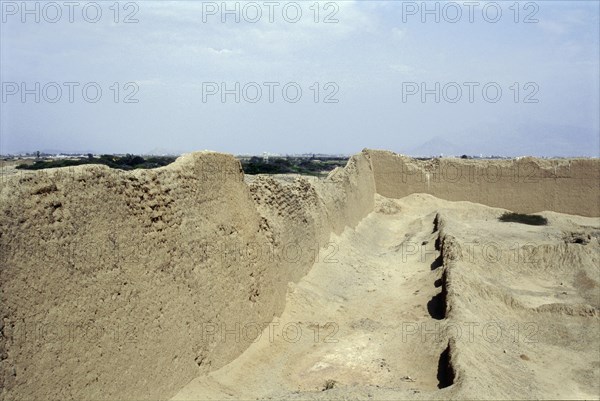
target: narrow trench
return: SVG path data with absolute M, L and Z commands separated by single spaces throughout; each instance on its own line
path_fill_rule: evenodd
M 451 348 L 449 343 L 445 350 L 441 354 L 438 363 L 438 370 L 437 374 L 438 384 L 438 388 L 441 389 L 448 387 L 454 384 L 455 374 L 451 359 Z
M 430 266 L 431 270 L 435 270 L 443 265 L 443 255 L 441 235 L 439 233 L 436 237 L 434 246 L 436 251 L 439 251 L 439 256 L 434 260 Z M 433 221 L 433 233 L 439 232 L 439 214 L 436 215 Z
M 443 271 L 441 278 L 436 280 L 433 285 L 437 288 L 441 288 L 440 292 L 431 298 L 427 305 L 427 309 L 430 315 L 433 319 L 440 320 L 444 319 L 446 314 L 446 298 L 447 294 L 446 285 L 446 272 Z M 433 261 L 430 267 L 432 271 L 437 269 L 443 267 L 443 255 L 440 244 L 440 235 L 436 239 L 436 248 L 439 252 L 439 256 Z M 435 228 L 438 217 L 436 213 L 436 217 L 434 220 L 434 228 Z
M 435 320 L 442 320 L 446 318 L 447 300 L 447 279 L 446 268 L 444 267 L 443 248 L 443 242 L 439 230 L 440 215 L 436 213 L 435 217 L 432 224 L 433 228 L 432 234 L 437 234 L 435 237 L 435 248 L 437 256 L 430 266 L 431 273 L 437 277 L 433 283 L 435 287 L 439 292 L 428 301 L 426 307 L 430 317 Z M 448 342 L 439 356 L 437 363 L 436 380 L 437 378 L 437 389 L 442 389 L 453 385 L 455 380 L 455 373 L 451 358 L 451 347 L 450 342 Z M 430 361 L 432 369 L 435 369 L 435 355 Z M 437 342 L 430 344 L 438 350 L 438 346 L 445 346 Z M 423 245 L 427 244 L 426 240 Z
M 433 296 L 427 304 L 427 309 L 430 315 L 433 319 L 440 320 L 444 319 L 446 316 L 447 300 L 446 277 L 446 272 L 444 271 L 441 278 L 436 280 L 434 283 L 434 286 L 441 289 L 439 293 Z
M 433 221 L 433 229 L 432 233 L 434 233 L 438 231 L 439 229 L 439 215 L 437 212 L 436 215 Z
M 440 320 L 445 319 L 446 315 L 447 299 L 447 293 L 446 282 L 447 278 L 445 269 L 443 271 L 442 276 L 433 283 L 436 288 L 441 288 L 440 292 L 431 298 L 427 305 L 427 309 L 430 315 L 433 319 Z M 445 349 L 440 355 L 438 362 L 437 378 L 438 382 L 438 388 L 441 389 L 448 387 L 454 384 L 455 374 L 451 359 L 451 347 L 449 342 Z M 435 242 L 435 249 L 439 251 L 439 255 L 432 263 L 430 267 L 432 271 L 443 267 L 443 244 L 439 232 Z M 439 214 L 436 213 L 433 223 L 433 233 L 439 231 Z
M 443 259 L 441 254 L 431 263 L 430 267 L 432 271 L 435 270 L 443 265 Z
M 442 389 L 450 386 L 454 384 L 455 374 L 451 359 L 451 347 L 449 342 L 444 350 L 440 355 L 438 362 L 437 376 L 438 384 L 438 389 Z M 441 278 L 437 279 L 434 284 L 437 288 L 441 287 L 441 291 L 429 301 L 427 307 L 430 314 L 433 319 L 441 320 L 445 318 L 446 312 L 446 297 L 447 293 L 446 286 L 446 272 L 444 271 Z

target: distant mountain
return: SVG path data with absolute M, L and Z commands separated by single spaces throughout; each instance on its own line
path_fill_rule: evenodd
M 440 154 L 459 156 L 463 154 L 472 155 L 498 155 L 515 157 L 524 155 L 551 157 L 555 156 L 560 157 L 600 157 L 600 134 L 591 129 L 565 125 L 522 123 L 511 125 L 491 124 L 481 125 L 474 128 L 443 137 L 437 136 L 417 147 L 410 150 L 410 154 L 416 156 L 436 156 Z

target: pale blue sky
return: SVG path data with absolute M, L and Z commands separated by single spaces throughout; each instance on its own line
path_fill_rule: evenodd
M 235 22 L 231 14 L 223 24 L 220 11 L 211 16 L 207 13 L 223 3 L 159 1 L 119 2 L 119 23 L 114 21 L 113 1 L 101 2 L 102 15 L 97 23 L 87 22 L 82 14 L 83 0 L 73 13 L 74 23 L 69 23 L 68 8 L 61 5 L 62 16 L 55 24 L 45 20 L 55 18 L 55 10 L 45 2 L 28 2 L 40 6 L 40 23 L 31 14 L 23 24 L 21 3 L 2 0 L 1 63 L 2 99 L 0 148 L 2 153 L 51 149 L 119 153 L 143 153 L 156 149 L 183 152 L 205 149 L 234 153 L 305 153 L 355 153 L 365 147 L 389 149 L 401 153 L 456 153 L 555 156 L 599 156 L 600 119 L 599 114 L 599 1 L 576 1 L 494 2 L 477 2 L 471 23 L 465 2 L 437 2 L 441 15 L 437 24 L 432 14 L 421 22 L 421 2 L 381 1 L 319 2 L 319 23 L 314 22 L 315 1 L 277 3 L 272 24 L 264 1 L 255 2 L 264 13 L 257 23 Z M 222 103 L 219 94 L 202 99 L 207 82 L 245 85 L 250 82 L 259 83 L 264 91 L 258 103 L 235 102 L 232 94 Z M 403 100 L 403 87 L 412 82 L 430 87 L 455 82 L 464 89 L 462 99 L 455 103 L 429 95 L 423 104 L 418 93 Z M 61 99 L 51 104 L 40 92 L 40 103 L 35 103 L 33 93 L 23 101 L 12 82 L 32 88 L 55 82 L 64 88 Z M 98 103 L 89 103 L 82 97 L 81 88 L 88 82 L 96 82 L 103 91 Z M 298 103 L 289 103 L 282 97 L 281 86 L 294 81 L 303 91 Z M 496 83 L 503 91 L 498 103 L 487 102 L 480 90 L 487 83 Z M 294 4 L 300 4 L 303 14 L 296 24 L 284 20 L 282 7 L 289 4 L 287 17 L 294 18 Z M 123 103 L 123 96 L 133 90 L 122 86 L 134 81 L 140 90 L 133 97 L 138 103 Z M 272 104 L 264 82 L 278 82 Z M 472 104 L 464 82 L 478 82 Z M 79 82 L 70 104 L 66 82 Z M 337 89 L 337 103 L 323 103 L 323 97 Z M 536 89 L 537 103 L 523 103 L 525 96 Z M 503 13 L 497 23 L 487 22 L 498 7 Z M 113 82 L 120 83 L 120 101 L 115 104 Z M 463 15 L 457 23 L 450 22 L 459 4 Z M 123 23 L 123 18 L 133 11 L 138 23 Z M 315 82 L 319 83 L 320 102 L 314 103 Z M 338 23 L 325 23 L 321 21 L 331 12 Z M 515 82 L 519 82 L 519 102 L 514 103 Z M 48 86 L 47 98 L 55 96 L 53 86 Z M 94 7 L 87 7 L 88 18 L 94 18 Z M 538 23 L 523 23 L 528 14 Z M 254 10 L 247 8 L 247 18 L 253 18 Z M 513 21 L 518 7 L 518 22 Z

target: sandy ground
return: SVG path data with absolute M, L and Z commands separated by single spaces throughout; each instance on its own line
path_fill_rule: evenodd
M 355 229 L 331 238 L 331 245 L 323 250 L 320 259 L 300 282 L 289 285 L 285 310 L 240 357 L 222 368 L 192 381 L 175 396 L 174 400 L 212 399 L 313 398 L 409 399 L 422 398 L 570 398 L 595 399 L 599 397 L 600 360 L 598 278 L 599 220 L 549 213 L 550 225 L 544 228 L 496 221 L 501 210 L 464 202 L 449 202 L 418 193 L 396 201 L 377 196 L 376 208 Z M 526 252 L 526 244 L 538 246 L 556 246 L 562 253 L 534 263 L 497 254 L 491 259 L 489 250 L 478 256 L 476 246 L 464 247 L 460 258 L 443 257 L 440 241 L 461 243 L 489 239 L 503 251 Z M 583 233 L 589 244 L 565 244 L 565 234 L 573 231 Z M 583 265 L 556 267 L 554 274 L 552 257 L 575 260 Z M 215 333 L 217 341 L 236 341 L 234 328 L 230 333 Z M 498 305 L 496 311 L 489 307 L 490 317 L 480 312 L 487 303 Z M 471 294 L 456 290 L 464 286 L 479 286 Z M 469 281 L 461 281 L 462 269 L 470 269 Z M 481 265 L 487 261 L 492 268 L 481 272 Z M 550 305 L 548 313 L 536 310 L 543 305 Z M 556 330 L 564 332 L 565 337 L 555 338 Z M 490 283 L 499 293 L 485 290 Z M 446 351 L 448 344 L 454 344 L 451 352 Z M 565 275 L 564 269 L 577 271 Z M 569 305 L 574 309 L 565 311 L 563 307 Z M 237 333 L 245 334 L 243 326 Z

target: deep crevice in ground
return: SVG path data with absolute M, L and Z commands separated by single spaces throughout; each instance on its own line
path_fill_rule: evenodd
M 451 359 L 451 348 L 449 343 L 446 348 L 440 356 L 438 363 L 438 370 L 437 374 L 438 384 L 438 388 L 441 389 L 448 387 L 454 384 L 455 374 Z

